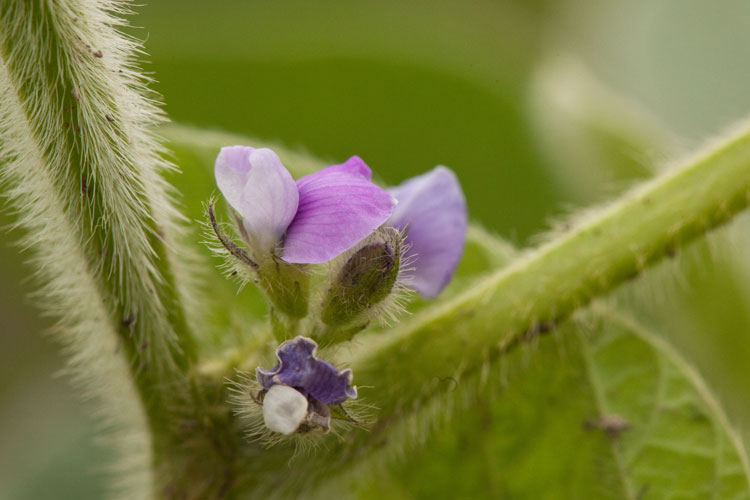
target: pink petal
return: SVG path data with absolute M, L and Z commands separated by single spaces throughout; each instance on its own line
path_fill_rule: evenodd
M 387 192 L 369 181 L 371 171 L 360 158 L 354 157 L 343 164 L 332 166 L 298 180 L 299 204 L 297 214 L 288 228 L 282 258 L 290 263 L 320 263 L 327 262 L 348 249 L 370 234 L 388 219 L 396 202 Z
M 284 233 L 296 214 L 299 197 L 295 182 L 276 154 L 268 148 L 255 149 L 250 147 L 234 146 L 222 149 L 216 161 L 215 173 L 219 188 L 229 203 L 242 217 L 244 226 L 255 250 L 261 252 L 271 251 L 280 242 Z

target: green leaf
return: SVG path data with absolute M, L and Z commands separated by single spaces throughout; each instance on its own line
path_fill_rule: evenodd
M 447 491 L 454 498 L 573 499 L 583 498 L 640 499 L 743 499 L 750 498 L 750 471 L 746 450 L 715 397 L 696 371 L 663 340 L 620 312 L 596 306 L 583 328 L 570 321 L 554 339 L 547 338 L 508 355 L 501 364 L 506 367 L 493 369 L 484 385 L 454 420 L 438 429 L 424 448 L 410 455 L 410 461 L 391 466 L 389 483 L 408 498 L 444 498 Z M 368 493 L 370 482 L 363 483 L 360 498 L 376 498 Z
M 740 437 L 731 426 L 717 399 L 696 371 L 662 339 L 625 315 L 605 309 L 602 315 L 603 323 L 584 348 L 588 374 L 600 414 L 620 414 L 632 424 L 632 430 L 623 433 L 621 442 L 612 445 L 626 499 L 643 490 L 655 498 L 750 498 L 750 468 L 746 451 Z

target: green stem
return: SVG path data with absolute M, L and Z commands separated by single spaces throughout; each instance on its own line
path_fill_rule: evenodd
M 173 434 L 175 412 L 184 405 L 190 389 L 186 378 L 198 352 L 189 327 L 178 286 L 176 240 L 176 212 L 170 203 L 167 186 L 159 174 L 166 166 L 160 156 L 160 146 L 154 142 L 149 127 L 159 120 L 158 112 L 142 94 L 146 92 L 131 64 L 136 45 L 116 32 L 115 26 L 122 22 L 103 9 L 123 9 L 124 3 L 83 0 L 3 0 L 0 4 L 0 64 L 2 68 L 2 92 L 11 94 L 20 122 L 4 123 L 0 138 L 4 143 L 22 135 L 42 165 L 43 170 L 14 169 L 19 173 L 11 182 L 47 186 L 50 193 L 35 193 L 34 200 L 13 200 L 22 211 L 26 205 L 59 203 L 87 270 L 80 280 L 93 283 L 97 301 L 107 307 L 107 321 L 119 335 L 119 341 L 154 436 Z M 66 339 L 74 358 L 89 347 L 72 335 Z M 31 160 L 18 156 L 9 160 L 18 164 Z M 79 376 L 92 377 L 81 364 Z M 82 302 L 75 307 L 84 310 L 92 305 Z M 114 384 L 118 381 L 98 381 Z
M 582 219 L 545 245 L 527 253 L 509 266 L 490 275 L 467 291 L 447 302 L 436 304 L 390 332 L 362 341 L 353 356 L 352 365 L 358 383 L 375 386 L 367 395 L 380 404 L 385 414 L 396 412 L 430 396 L 437 389 L 429 382 L 436 377 L 452 377 L 456 379 L 527 334 L 538 330 L 540 325 L 552 326 L 597 296 L 603 295 L 624 281 L 635 277 L 646 267 L 664 257 L 673 255 L 678 248 L 723 223 L 748 206 L 750 198 L 750 131 L 746 128 L 713 145 L 691 159 L 630 191 L 619 199 Z

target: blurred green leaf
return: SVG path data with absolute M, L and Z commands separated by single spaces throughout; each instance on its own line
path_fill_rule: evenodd
M 709 388 L 693 368 L 664 341 L 624 315 L 599 307 L 595 317 L 586 318 L 586 328 L 570 321 L 554 339 L 543 339 L 507 356 L 504 369 L 493 369 L 486 384 L 486 395 L 478 397 L 448 425 L 437 430 L 422 449 L 391 468 L 389 480 L 404 498 L 457 498 L 576 499 L 583 498 L 648 499 L 706 498 L 735 499 L 750 498 L 750 470 L 744 446 Z M 366 481 L 359 496 L 364 499 L 377 498 Z M 501 383 L 495 377 L 507 376 Z

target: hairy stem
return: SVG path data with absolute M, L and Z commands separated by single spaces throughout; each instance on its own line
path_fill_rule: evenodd
M 393 332 L 370 339 L 353 356 L 352 365 L 360 383 L 376 385 L 371 396 L 382 403 L 386 414 L 412 404 L 436 391 L 428 381 L 437 376 L 450 376 L 457 379 L 465 372 L 541 325 L 553 325 L 596 297 L 604 294 L 626 280 L 634 278 L 646 267 L 664 257 L 673 255 L 679 247 L 717 227 L 748 206 L 750 199 L 750 130 L 746 128 L 714 144 L 695 156 L 625 194 L 621 198 L 573 223 L 548 243 L 526 254 L 509 266 L 490 275 L 470 289 L 446 303 L 437 304 L 396 328 Z
M 180 252 L 175 249 L 179 215 L 170 202 L 167 185 L 159 174 L 169 166 L 160 158 L 161 148 L 148 129 L 160 120 L 159 112 L 150 101 L 138 71 L 132 65 L 137 43 L 116 32 L 124 22 L 115 15 L 126 13 L 126 2 L 111 0 L 1 0 L 0 5 L 0 74 L 1 98 L 0 157 L 11 200 L 28 232 L 27 243 L 36 251 L 39 274 L 50 290 L 58 290 L 71 283 L 86 289 L 78 304 L 55 299 L 55 311 L 61 318 L 60 340 L 66 344 L 74 361 L 75 375 L 89 386 L 111 387 L 128 381 L 106 380 L 89 364 L 75 360 L 122 357 L 139 399 L 135 401 L 122 400 L 120 405 L 142 406 L 154 436 L 171 435 L 174 427 L 174 413 L 189 396 L 188 370 L 198 355 L 183 304 Z M 93 352 L 93 335 L 113 336 L 114 350 Z M 50 226 L 25 214 L 37 215 L 55 212 L 58 223 Z M 64 242 L 74 248 L 61 247 L 57 256 L 47 246 Z M 71 263 L 62 268 L 55 260 Z

